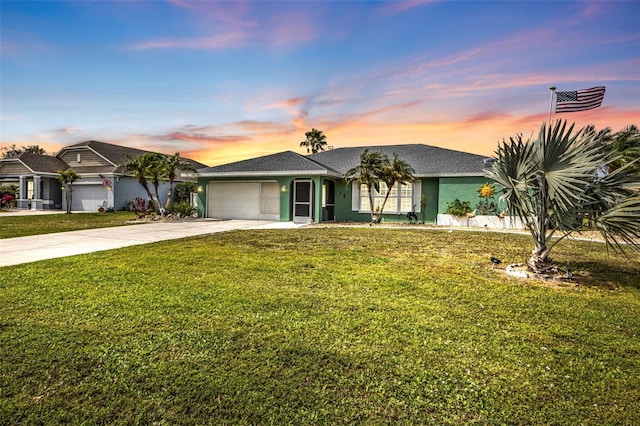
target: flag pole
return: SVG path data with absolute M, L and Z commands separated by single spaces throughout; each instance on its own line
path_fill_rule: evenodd
M 551 86 L 550 88 L 551 92 L 550 103 L 549 111 L 548 120 L 549 127 L 551 127 L 551 116 L 553 105 L 554 96 L 556 88 L 555 86 Z

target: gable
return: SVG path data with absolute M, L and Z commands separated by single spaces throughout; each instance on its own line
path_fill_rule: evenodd
M 16 160 L 11 161 L 4 161 L 0 162 L 0 175 L 12 175 L 29 174 L 33 172 L 27 168 L 24 164 Z
M 73 149 L 65 151 L 57 157 L 69 165 L 69 167 L 75 170 L 80 167 L 113 166 L 105 159 L 90 149 Z

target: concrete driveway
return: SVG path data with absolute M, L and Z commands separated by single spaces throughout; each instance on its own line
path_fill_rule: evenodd
M 125 226 L 75 231 L 14 238 L 0 239 L 0 267 L 94 252 L 187 237 L 236 230 L 280 228 L 295 228 L 299 226 L 289 222 L 281 222 L 246 220 L 214 220 L 200 219 L 200 220 L 156 222 Z

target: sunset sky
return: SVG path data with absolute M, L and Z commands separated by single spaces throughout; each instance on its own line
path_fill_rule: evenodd
M 176 0 L 170 1 L 1 1 L 0 145 L 38 145 L 53 153 L 66 145 L 91 139 L 172 154 L 177 152 L 211 166 L 286 150 L 306 153 L 299 145 L 310 128 L 322 129 L 332 147 L 420 143 L 491 156 L 499 141 L 519 133 L 531 136 L 548 117 L 552 85 L 563 91 L 607 86 L 603 106 L 590 111 L 552 115 L 582 125 L 590 124 L 618 131 L 630 124 L 640 125 L 640 1 L 326 1 L 255 1 L 219 2 Z

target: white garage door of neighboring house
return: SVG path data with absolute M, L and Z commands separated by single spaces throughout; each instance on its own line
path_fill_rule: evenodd
M 98 211 L 98 210 L 108 198 L 107 189 L 100 185 L 72 185 L 72 211 Z M 63 190 L 63 198 L 66 197 Z
M 280 220 L 280 190 L 277 182 L 209 182 L 207 192 L 207 216 L 211 218 L 229 219 Z

